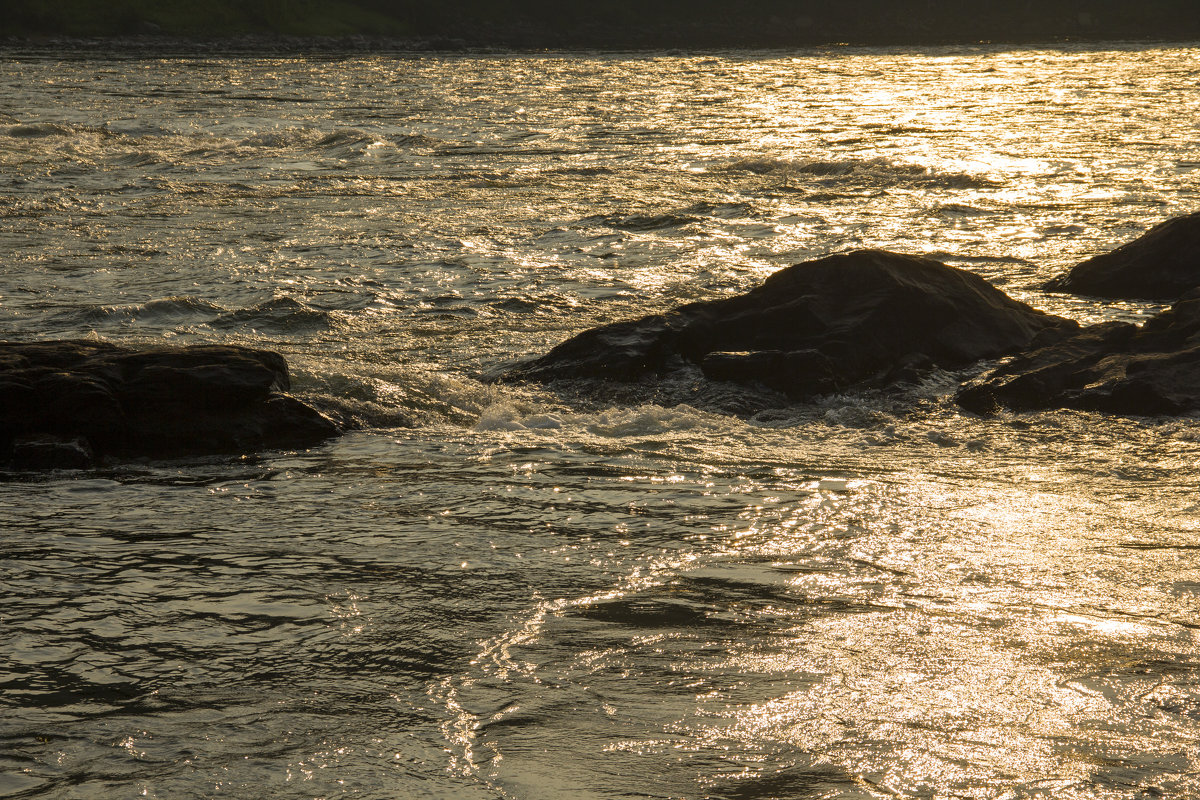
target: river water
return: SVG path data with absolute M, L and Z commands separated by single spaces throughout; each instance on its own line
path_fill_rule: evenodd
M 50 798 L 1200 798 L 1200 421 L 1125 418 L 1070 411 L 974 418 L 948 400 L 964 374 L 935 374 L 912 390 L 842 395 L 738 416 L 728 390 L 693 380 L 585 396 L 487 382 L 490 372 L 596 324 L 746 290 L 780 267 L 847 248 L 876 247 L 927 255 L 977 272 L 1017 298 L 1085 322 L 1142 318 L 1158 307 L 1042 294 L 1040 282 L 1200 204 L 1200 46 L 998 47 L 695 54 L 257 56 L 4 50 L 0 55 L 0 339 L 95 337 L 115 342 L 242 343 L 286 354 L 297 393 L 360 427 L 314 450 L 231 458 L 125 462 L 87 473 L 7 474 L 0 482 L 0 796 Z

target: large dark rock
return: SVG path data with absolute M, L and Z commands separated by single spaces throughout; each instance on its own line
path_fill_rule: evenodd
M 1164 221 L 1139 238 L 1111 252 L 1096 256 L 1075 266 L 1067 274 L 1053 279 L 1045 284 L 1045 290 L 1120 299 L 1140 299 L 1172 302 L 1200 285 L 1200 212 Z
M 1050 339 L 1067 335 L 1078 328 L 1076 323 L 1040 312 L 1003 294 L 976 275 L 930 260 L 873 249 L 834 255 L 781 270 L 749 293 L 732 298 L 689 304 L 661 314 L 591 329 L 561 344 L 543 356 L 509 370 L 502 379 L 541 381 L 578 378 L 630 381 L 665 373 L 689 363 L 698 365 L 711 379 L 763 385 L 800 399 L 861 384 L 884 384 L 933 366 L 953 368 L 1021 350 L 1039 336 Z
M 286 363 L 278 353 L 233 346 L 156 347 L 135 349 L 101 342 L 72 340 L 25 343 L 0 342 L 0 459 L 18 467 L 79 465 L 95 454 L 170 456 L 211 453 L 242 453 L 264 448 L 308 446 L 337 433 L 337 426 L 325 416 L 285 393 L 291 388 Z
M 1174 415 L 1200 411 L 1200 289 L 1140 326 L 1115 321 L 1087 327 L 1073 336 L 1023 354 L 960 390 L 956 401 L 966 409 L 987 415 L 1004 407 L 1021 410 L 1067 407 L 1135 415 Z

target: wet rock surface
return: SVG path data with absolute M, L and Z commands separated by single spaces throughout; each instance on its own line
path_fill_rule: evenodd
M 1136 415 L 1176 415 L 1200 411 L 1200 290 L 1196 290 L 1140 327 L 1119 321 L 1086 327 L 1075 335 L 1021 355 L 960 390 L 956 399 L 959 405 L 976 413 L 989 414 L 1001 409 L 1026 410 L 1066 407 Z
M 18 468 L 84 467 L 108 455 L 167 457 L 216 453 L 243 453 L 266 448 L 307 447 L 339 432 L 335 422 L 286 393 L 290 386 L 286 361 L 278 353 L 232 346 L 153 347 L 136 349 L 95 341 L 69 340 L 26 343 L 0 342 L 0 462 Z
M 1044 289 L 1051 291 L 1120 299 L 1139 299 L 1173 302 L 1200 285 L 1200 212 L 1164 221 L 1142 236 L 1113 251 L 1096 256 L 1075 266 L 1069 272 L 1046 283 Z
M 752 291 L 735 297 L 686 305 L 667 312 L 585 331 L 542 356 L 506 371 L 502 380 L 549 382 L 567 379 L 596 379 L 628 382 L 665 374 L 688 365 L 698 365 L 709 379 L 764 386 L 797 400 L 857 386 L 882 385 L 911 378 L 932 367 L 959 368 L 980 360 L 1021 351 L 1036 340 L 1049 341 L 1075 333 L 1077 323 L 1043 313 L 1012 299 L 976 275 L 927 259 L 877 250 L 861 250 L 829 256 L 780 270 Z
M 69 469 L 84 469 L 95 465 L 95 454 L 85 438 L 81 437 L 69 437 L 40 434 L 18 436 L 12 443 L 9 465 L 14 469 L 22 470 Z

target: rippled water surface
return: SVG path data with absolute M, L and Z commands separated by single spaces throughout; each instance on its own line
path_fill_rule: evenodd
M 173 462 L 125 462 L 87 473 L 7 474 L 0 483 L 0 796 L 60 798 L 1081 798 L 1200 797 L 1200 426 L 1195 419 L 1130 419 L 1076 412 L 970 417 L 947 399 L 965 374 L 937 374 L 911 390 L 838 396 L 736 417 L 737 394 L 699 379 L 579 396 L 487 383 L 486 374 L 594 324 L 745 290 L 779 267 L 846 248 L 875 247 L 924 254 L 976 271 L 1021 300 L 1084 321 L 1143 318 L 1157 307 L 1042 294 L 1042 281 L 1200 202 L 1200 49 L 1184 45 L 1147 48 L 856 50 L 688 55 L 233 57 L 0 52 L 0 339 L 95 337 L 118 342 L 230 342 L 277 349 L 291 361 L 296 392 L 360 428 L 315 450 Z

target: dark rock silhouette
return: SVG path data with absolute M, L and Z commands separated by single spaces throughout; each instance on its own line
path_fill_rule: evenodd
M 234 346 L 157 347 L 134 349 L 101 342 L 72 340 L 25 343 L 0 342 L 0 459 L 17 468 L 76 467 L 92 463 L 93 456 L 136 455 L 165 457 L 211 453 L 242 453 L 264 448 L 309 446 L 337 433 L 337 426 L 330 419 L 285 393 L 291 387 L 285 360 L 277 353 Z
M 579 378 L 629 382 L 696 363 L 710 379 L 764 385 L 798 400 L 858 385 L 882 385 L 915 376 L 931 366 L 955 368 L 1024 349 L 1039 336 L 1048 341 L 1077 331 L 1076 323 L 1040 312 L 1003 294 L 976 275 L 927 259 L 873 249 L 834 255 L 781 270 L 751 292 L 732 298 L 689 304 L 661 314 L 591 329 L 561 344 L 543 356 L 509 370 L 501 379 L 545 382 Z
M 1200 289 L 1140 326 L 1114 321 L 1084 328 L 1074 335 L 1021 355 L 962 389 L 956 399 L 960 406 L 977 413 L 990 414 L 1004 407 L 1021 410 L 1067 407 L 1135 415 L 1176 415 L 1200 410 Z
M 1164 221 L 1139 238 L 1113 251 L 1096 256 L 1075 266 L 1066 274 L 1045 283 L 1045 290 L 1120 299 L 1141 299 L 1171 302 L 1200 286 L 1200 212 Z
M 12 453 L 9 463 L 13 469 L 22 470 L 67 469 L 84 469 L 95 465 L 95 454 L 86 440 L 81 437 L 69 437 L 31 434 L 18 437 L 12 442 Z

